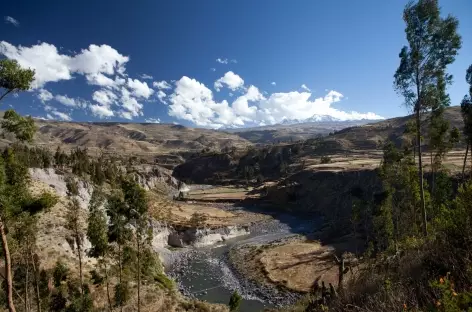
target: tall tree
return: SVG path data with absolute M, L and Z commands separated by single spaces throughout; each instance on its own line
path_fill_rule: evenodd
M 447 98 L 445 85 L 452 83 L 452 76 L 446 73 L 447 66 L 453 62 L 461 45 L 461 37 L 457 34 L 458 20 L 450 15 L 444 18 L 440 17 L 440 10 L 437 0 L 420 0 L 416 2 L 411 2 L 405 7 L 403 17 L 406 24 L 405 30 L 408 46 L 404 46 L 399 54 L 400 64 L 394 76 L 395 89 L 405 98 L 405 104 L 413 109 L 416 126 L 416 141 L 418 152 L 418 166 L 419 170 L 418 177 L 420 186 L 423 233 L 427 236 L 427 220 L 423 178 L 423 165 L 421 149 L 422 128 L 421 130 L 422 113 Z
M 105 274 L 105 280 L 108 304 L 109 306 L 109 310 L 112 311 L 112 306 L 109 288 L 109 282 L 107 261 L 107 257 L 109 249 L 107 221 L 105 212 L 102 208 L 104 201 L 103 193 L 97 188 L 95 188 L 89 203 L 89 212 L 87 230 L 87 236 L 92 246 L 89 252 L 89 255 L 98 259 L 98 266 L 103 266 L 103 270 Z
M 467 69 L 466 76 L 466 80 L 469 85 L 469 94 L 465 96 L 461 103 L 461 111 L 464 124 L 464 134 L 466 139 L 467 145 L 464 160 L 462 172 L 462 177 L 464 178 L 466 162 L 467 162 L 468 151 L 469 151 L 472 141 L 472 65 Z
M 29 69 L 22 69 L 16 61 L 4 59 L 0 61 L 0 88 L 4 90 L 0 97 L 0 101 L 9 93 L 28 90 L 31 86 L 34 79 L 34 71 Z M 2 194 L 0 201 L 0 233 L 5 264 L 5 270 L 7 289 L 7 301 L 9 312 L 16 312 L 13 300 L 13 281 L 11 267 L 11 260 L 7 236 L 7 222 L 10 215 L 9 212 L 11 206 L 15 204 L 16 199 L 10 197 L 11 194 Z M 34 133 L 34 126 L 25 128 L 33 130 L 26 134 L 14 132 L 17 136 L 19 140 L 31 140 L 32 136 L 27 134 Z M 6 179 L 1 178 L 0 187 L 4 191 L 9 191 L 4 189 L 12 186 L 5 182 Z M 23 129 L 26 127 L 9 127 L 6 124 L 6 128 L 2 122 L 2 126 L 7 132 L 12 130 Z M 4 113 L 4 120 L 9 120 L 16 116 L 11 113 Z M 25 124 L 29 125 L 34 124 L 31 119 L 27 119 Z M 0 168 L 2 172 L 1 176 L 4 177 L 4 168 Z M 18 120 L 24 121 L 26 119 L 17 119 Z
M 129 220 L 127 217 L 127 212 L 123 197 L 121 192 L 117 191 L 107 198 L 106 211 L 109 218 L 108 229 L 108 238 L 110 243 L 116 243 L 117 247 L 117 261 L 119 268 L 119 282 L 115 287 L 115 298 L 116 304 L 120 306 L 120 310 L 123 311 L 123 306 L 128 297 L 127 294 L 128 292 L 127 283 L 124 279 L 123 272 L 123 248 L 131 238 L 131 230 L 127 227 Z
M 35 74 L 34 70 L 21 68 L 16 60 L 2 59 L 0 62 L 0 87 L 5 91 L 0 96 L 0 101 L 7 95 L 13 92 L 26 91 L 30 89 Z
M 132 180 L 124 180 L 122 183 L 122 188 L 124 196 L 124 199 L 129 219 L 133 221 L 136 230 L 135 235 L 136 240 L 137 262 L 137 295 L 138 303 L 137 310 L 140 311 L 141 304 L 140 300 L 141 284 L 141 258 L 143 253 L 144 245 L 150 238 L 150 228 L 148 214 L 148 203 L 145 190 Z
M 78 185 L 75 179 L 71 178 L 67 181 L 68 196 L 71 198 L 69 204 L 67 208 L 66 222 L 66 228 L 71 231 L 72 237 L 74 241 L 75 245 L 75 250 L 77 254 L 79 262 L 79 268 L 80 288 L 82 299 L 83 300 L 84 291 L 83 276 L 83 266 L 82 262 L 83 250 L 83 246 L 85 226 L 85 222 L 83 214 L 81 210 L 80 203 L 78 199 L 79 190 L 78 189 Z

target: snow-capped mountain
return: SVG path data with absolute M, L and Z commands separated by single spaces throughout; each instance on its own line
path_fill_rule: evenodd
M 337 122 L 341 121 L 340 119 L 327 115 L 322 115 L 316 114 L 306 119 L 294 119 L 288 120 L 290 119 L 285 119 L 279 124 L 286 125 L 291 125 L 303 123 L 316 122 Z

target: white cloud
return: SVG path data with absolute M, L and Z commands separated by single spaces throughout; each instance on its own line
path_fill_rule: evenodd
M 249 101 L 253 102 L 263 100 L 264 96 L 260 93 L 257 87 L 251 85 L 247 91 L 245 95 L 240 96 L 233 102 L 232 107 L 235 113 L 241 117 L 244 121 L 248 121 L 256 119 L 257 110 L 258 110 L 257 106 L 249 106 Z
M 0 54 L 4 55 L 8 58 L 17 60 L 22 67 L 35 69 L 35 80 L 33 84 L 33 88 L 41 88 L 45 83 L 72 79 L 76 73 L 85 75 L 89 84 L 107 85 L 111 84 L 110 78 L 99 74 L 115 75 L 113 74 L 123 74 L 125 70 L 125 64 L 128 62 L 129 58 L 120 54 L 117 50 L 107 45 L 98 46 L 93 44 L 79 53 L 72 56 L 59 53 L 57 48 L 53 45 L 44 42 L 30 47 L 24 47 L 20 45 L 17 47 L 5 41 L 0 41 Z
M 105 87 L 113 87 L 119 84 L 119 80 L 118 82 L 108 77 L 101 73 L 94 73 L 96 74 L 92 74 L 86 75 L 87 84 L 94 85 Z
M 144 74 L 140 75 L 140 78 L 150 80 L 154 79 L 153 78 L 153 76 L 147 74 Z
M 102 73 L 112 75 L 117 72 L 121 74 L 125 71 L 125 64 L 129 61 L 129 57 L 121 55 L 117 50 L 108 45 L 103 45 L 99 46 L 91 44 L 88 49 L 82 49 L 80 53 L 70 58 L 69 65 L 72 72 L 76 72 L 84 74 L 93 74 Z
M 169 95 L 169 115 L 181 119 L 187 120 L 199 126 L 218 128 L 224 125 L 244 125 L 243 121 L 234 114 L 227 101 L 223 101 L 220 103 L 215 102 L 213 99 L 212 91 L 203 84 L 194 79 L 185 76 L 176 82 L 176 87 L 173 94 Z
M 114 112 L 113 111 L 110 107 L 105 105 L 101 105 L 91 104 L 89 107 L 93 115 L 102 119 L 104 118 L 108 118 L 114 116 Z
M 105 89 L 100 89 L 102 90 L 95 91 L 92 96 L 93 100 L 104 106 L 108 106 L 108 107 L 114 103 L 116 101 L 117 97 L 112 91 Z
M 220 58 L 217 58 L 216 61 L 217 62 L 221 64 L 228 64 L 228 59 L 224 58 L 225 59 Z
M 5 23 L 9 23 L 15 26 L 15 27 L 19 27 L 20 25 L 19 21 L 14 18 L 10 16 L 4 16 L 4 19 Z
M 302 84 L 301 86 L 301 90 L 302 89 L 306 91 L 311 92 L 311 90 L 304 84 Z
M 231 105 L 225 100 L 218 102 L 214 100 L 212 91 L 203 84 L 194 79 L 184 76 L 176 84 L 175 90 L 168 98 L 170 116 L 189 121 L 198 126 L 214 128 L 229 127 L 238 127 L 246 125 L 266 125 L 279 123 L 285 120 L 303 120 L 318 115 L 326 115 L 342 120 L 377 119 L 383 118 L 373 113 L 345 112 L 332 107 L 332 104 L 342 101 L 343 95 L 336 91 L 330 91 L 325 96 L 310 100 L 312 93 L 295 91 L 284 93 L 274 93 L 267 96 L 263 95 L 258 88 L 252 85 L 247 88 L 245 93 L 234 100 Z
M 52 93 L 45 89 L 40 89 L 38 95 L 37 93 L 37 97 L 41 100 L 40 101 L 44 103 L 51 100 L 53 97 Z
M 225 85 L 230 89 L 234 91 L 239 88 L 240 88 L 244 85 L 244 81 L 240 76 L 236 74 L 231 71 L 228 71 L 224 76 L 215 81 L 214 86 L 214 87 L 218 92 Z
M 235 63 L 236 65 L 237 61 L 238 60 L 233 59 L 230 60 L 231 63 Z
M 52 111 L 46 115 L 46 118 L 52 120 L 56 120 L 71 121 L 72 119 L 68 114 L 54 110 Z
M 153 82 L 153 86 L 159 89 L 170 89 L 171 87 L 171 85 L 167 82 L 163 80 L 163 81 L 156 82 L 158 81 Z
M 154 119 L 156 118 L 148 118 L 144 120 L 146 121 L 144 122 L 149 123 L 159 123 L 161 122 L 160 118 Z
M 166 94 L 166 93 L 161 90 L 160 89 L 157 93 L 158 100 L 159 99 L 162 103 L 166 104 L 165 99 L 167 95 Z
M 154 91 L 150 88 L 148 86 L 146 82 L 142 82 L 137 79 L 133 79 L 129 78 L 127 83 L 128 87 L 132 90 L 133 95 L 137 97 L 141 97 L 147 99 L 152 95 Z
M 118 97 L 113 91 L 106 89 L 100 89 L 102 90 L 95 91 L 92 96 L 93 100 L 99 104 L 92 104 L 88 106 L 94 116 L 101 118 L 108 118 L 114 116 L 114 112 L 111 108 L 111 104 L 115 104 Z
M 215 72 L 216 70 L 216 68 L 210 68 L 211 71 Z
M 66 95 L 56 95 L 54 98 L 55 100 L 64 105 L 69 107 L 76 108 L 84 108 L 87 106 L 87 102 L 81 99 L 77 99 L 71 98 Z
M 276 86 L 276 82 L 271 82 L 271 85 Z
M 123 87 L 121 90 L 121 99 L 120 97 L 121 107 L 125 110 L 121 110 L 119 113 L 120 116 L 127 119 L 131 119 L 138 116 L 142 115 L 142 111 L 143 105 L 139 103 L 138 103 L 136 99 L 132 97 L 130 91 Z

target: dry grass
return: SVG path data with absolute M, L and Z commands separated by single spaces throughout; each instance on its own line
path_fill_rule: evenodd
M 336 285 L 338 278 L 338 268 L 335 262 L 333 262 L 333 255 L 334 249 L 330 246 L 323 246 L 317 242 L 292 242 L 283 245 L 263 250 L 258 259 L 262 265 L 268 279 L 274 283 L 283 285 L 289 289 L 301 292 L 308 292 L 311 288 L 315 280 L 324 281 L 328 286 L 328 282 Z

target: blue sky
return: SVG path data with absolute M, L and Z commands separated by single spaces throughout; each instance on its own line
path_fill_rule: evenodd
M 405 41 L 402 11 L 407 1 L 349 0 L 317 1 L 308 0 L 288 1 L 249 0 L 233 1 L 210 0 L 194 1 L 82 1 L 75 3 L 68 1 L 17 1 L 6 1 L 2 7 L 3 21 L 0 25 L 0 53 L 36 70 L 37 79 L 33 90 L 5 100 L 2 106 L 10 105 L 23 114 L 47 118 L 81 121 L 150 121 L 171 122 L 200 127 L 239 127 L 277 123 L 287 119 L 302 119 L 317 115 L 328 115 L 341 119 L 377 118 L 404 115 L 408 112 L 393 89 L 393 75 L 399 63 L 398 54 Z M 472 0 L 442 0 L 443 14 L 451 13 L 459 19 L 463 46 L 454 64 L 449 69 L 455 79 L 449 90 L 453 105 L 459 104 L 467 89 L 464 77 L 466 68 L 472 63 Z

